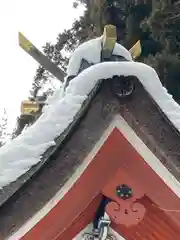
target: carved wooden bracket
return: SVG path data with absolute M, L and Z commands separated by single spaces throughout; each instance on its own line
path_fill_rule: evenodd
M 101 193 L 112 200 L 106 207 L 106 211 L 109 216 L 110 217 L 112 222 L 116 224 L 122 224 L 128 227 L 134 225 L 138 224 L 141 220 L 142 221 L 145 215 L 146 211 L 145 207 L 140 203 L 137 201 L 140 200 L 145 194 L 145 192 L 137 182 L 135 181 L 134 176 L 129 175 L 125 173 L 121 170 L 118 170 L 116 174 L 107 184 L 103 189 Z M 121 185 L 126 185 L 132 192 L 132 196 L 128 197 L 126 198 L 128 199 L 123 198 L 123 192 L 122 194 L 118 194 L 117 189 L 118 186 L 123 186 Z

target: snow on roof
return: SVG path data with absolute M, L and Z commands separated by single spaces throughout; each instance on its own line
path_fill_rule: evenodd
M 31 126 L 23 131 L 21 135 L 0 148 L 0 187 L 3 187 L 14 181 L 29 170 L 34 165 L 41 161 L 41 157 L 43 154 L 50 146 L 55 145 L 55 138 L 61 135 L 73 120 L 76 115 L 81 108 L 82 104 L 86 99 L 91 91 L 99 80 L 102 79 L 110 78 L 115 75 L 133 75 L 137 76 L 142 84 L 169 119 L 178 130 L 180 130 L 180 106 L 173 100 L 172 96 L 168 94 L 166 89 L 162 85 L 154 69 L 142 63 L 133 62 L 129 51 L 119 44 L 116 44 L 113 53 L 122 56 L 130 62 L 109 62 L 99 63 L 100 61 L 101 37 L 89 41 L 79 46 L 71 58 L 68 67 L 68 75 L 76 75 L 79 69 L 81 63 L 81 59 L 84 58 L 88 61 L 97 64 L 88 68 L 72 80 L 66 90 L 64 91 L 65 82 L 47 101 L 47 105 L 43 109 L 43 113 L 39 119 Z
M 172 96 L 168 94 L 166 89 L 162 85 L 154 69 L 142 63 L 134 62 L 106 62 L 91 66 L 85 70 L 71 81 L 64 94 L 62 94 L 62 88 L 56 91 L 54 95 L 48 100 L 49 105 L 45 107 L 42 116 L 30 127 L 24 130 L 22 134 L 4 146 L 0 148 L 0 188 L 16 180 L 20 176 L 30 169 L 33 165 L 41 161 L 41 155 L 51 146 L 55 144 L 54 139 L 62 133 L 73 120 L 75 116 L 80 109 L 82 104 L 97 82 L 101 79 L 110 78 L 114 75 L 133 75 L 137 76 L 142 84 L 169 119 L 178 130 L 180 130 L 180 106 L 173 100 Z
M 78 73 L 82 58 L 84 58 L 89 62 L 95 64 L 100 63 L 101 53 L 101 49 L 102 37 L 100 37 L 88 41 L 80 45 L 73 53 L 69 61 L 67 72 L 68 76 L 75 75 L 79 74 Z M 112 54 L 124 57 L 126 60 L 131 61 L 132 61 L 132 57 L 129 51 L 121 45 L 117 43 L 116 43 Z

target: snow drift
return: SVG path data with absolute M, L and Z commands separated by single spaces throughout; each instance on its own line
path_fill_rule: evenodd
M 100 61 L 98 53 L 100 38 L 90 41 L 86 44 L 77 49 L 71 59 L 68 68 L 68 73 L 72 74 L 76 73 L 81 60 L 82 56 L 86 55 L 87 59 L 96 64 L 85 70 L 71 81 L 65 92 L 63 87 L 57 90 L 47 101 L 48 105 L 44 107 L 42 116 L 30 127 L 24 130 L 22 134 L 15 139 L 8 143 L 0 149 L 0 187 L 3 187 L 14 181 L 23 174 L 27 172 L 31 167 L 41 161 L 42 155 L 50 146 L 55 145 L 54 139 L 62 134 L 69 125 L 74 119 L 76 115 L 80 110 L 83 103 L 99 80 L 104 79 L 108 79 L 116 75 L 123 75 L 125 76 L 132 75 L 136 76 L 169 119 L 179 132 L 180 130 L 180 106 L 173 100 L 172 96 L 168 94 L 166 89 L 162 85 L 154 69 L 142 63 L 133 62 L 129 52 L 119 44 L 116 45 L 114 52 L 118 55 L 124 56 L 130 62 L 111 62 L 97 63 Z M 93 41 L 97 44 L 96 48 L 92 43 Z M 94 50 L 92 53 L 92 47 Z

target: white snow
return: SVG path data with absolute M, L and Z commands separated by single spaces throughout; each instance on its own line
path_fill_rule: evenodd
M 92 40 L 78 48 L 70 61 L 68 70 L 70 75 L 76 73 L 79 66 L 82 55 L 87 60 L 91 61 L 98 64 L 92 66 L 85 70 L 71 81 L 65 92 L 64 91 L 64 85 L 51 96 L 47 101 L 48 105 L 44 107 L 42 116 L 30 127 L 24 130 L 22 134 L 2 147 L 0 149 L 0 188 L 16 180 L 20 176 L 26 172 L 35 164 L 41 161 L 42 154 L 51 146 L 55 144 L 54 139 L 62 133 L 69 125 L 73 121 L 75 116 L 81 108 L 82 104 L 90 92 L 94 87 L 98 80 L 103 79 L 110 78 L 114 75 L 133 75 L 137 76 L 144 87 L 150 94 L 175 127 L 180 131 L 180 106 L 173 100 L 172 96 L 168 94 L 166 89 L 162 85 L 154 69 L 142 63 L 133 62 L 129 52 L 120 45 L 116 45 L 114 52 L 117 54 L 122 55 L 131 62 L 110 62 L 98 63 L 99 59 L 99 50 L 100 38 Z M 91 50 L 93 46 L 94 51 Z M 71 60 L 74 59 L 75 63 Z
M 169 119 L 179 132 L 180 130 L 180 106 L 173 100 L 172 95 L 168 94 L 167 90 L 163 87 L 157 74 L 155 70 L 149 66 L 142 63 L 136 62 L 103 62 L 105 63 L 100 63 L 94 66 L 92 66 L 84 71 L 77 77 L 72 81 L 70 83 L 69 87 L 67 88 L 67 92 L 75 93 L 75 91 L 77 95 L 86 94 L 90 91 L 97 82 L 98 79 L 106 78 L 110 78 L 114 75 L 125 75 L 123 76 L 133 75 L 137 76 L 144 87 L 149 93 L 152 97 Z M 78 84 L 78 88 L 76 87 Z
M 89 62 L 95 64 L 100 63 L 101 49 L 102 36 L 88 41 L 79 46 L 73 53 L 73 55 L 71 56 L 67 70 L 67 72 L 68 76 L 75 75 L 77 75 L 81 62 L 82 58 L 84 58 Z M 121 45 L 117 43 L 116 42 L 113 52 L 114 55 L 118 55 L 124 57 L 126 60 L 131 61 L 132 61 L 132 57 L 129 51 Z

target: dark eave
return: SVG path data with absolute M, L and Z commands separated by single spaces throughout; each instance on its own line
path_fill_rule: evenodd
M 119 114 L 123 117 L 136 133 L 176 178 L 180 181 L 180 135 L 153 101 L 138 80 L 135 81 L 135 90 L 132 96 L 128 99 L 119 100 L 111 91 L 111 81 L 103 81 L 99 90 L 95 89 L 92 93 L 74 122 L 61 137 L 57 139 L 57 147 L 53 149 L 49 149 L 45 154 L 42 162 L 34 167 L 26 174 L 1 192 L 0 199 L 1 204 L 0 213 L 0 232 L 2 235 L 2 239 L 17 229 L 28 219 L 32 216 L 50 200 L 74 172 L 94 146 L 100 138 L 105 130 L 112 120 L 115 115 Z

